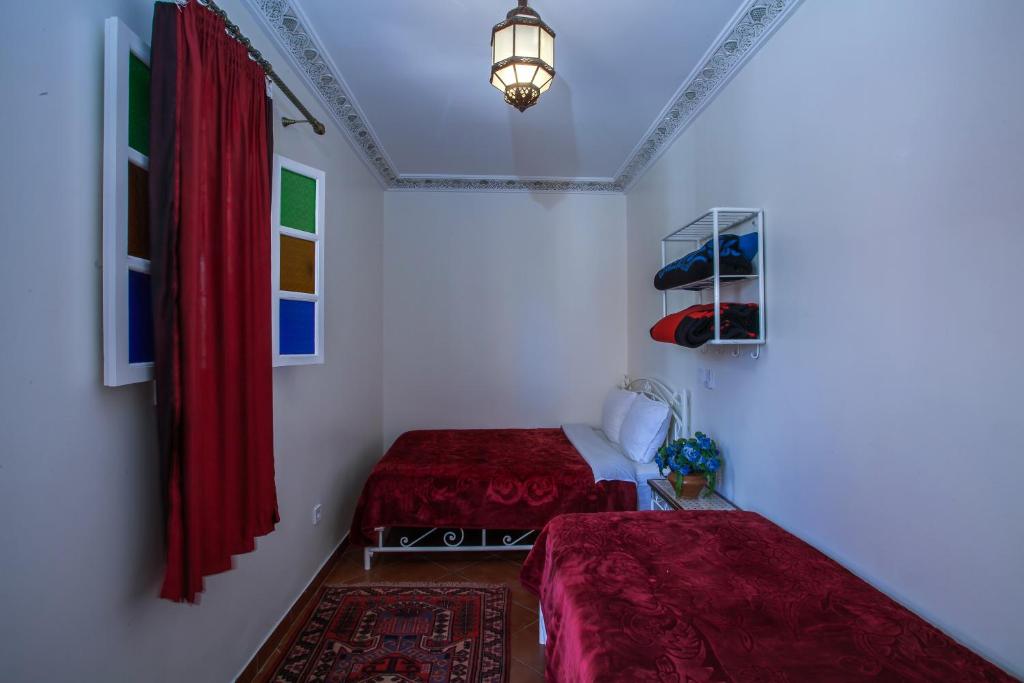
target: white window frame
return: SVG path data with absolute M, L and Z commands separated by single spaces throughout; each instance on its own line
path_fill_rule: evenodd
M 324 275 L 325 172 L 279 155 L 274 155 L 271 227 L 272 338 L 273 367 L 324 363 L 324 312 L 325 300 Z M 317 186 L 315 220 L 316 230 L 314 234 L 280 225 L 280 186 L 282 168 L 314 179 Z M 280 290 L 280 239 L 282 235 L 315 242 L 315 294 Z M 289 300 L 311 301 L 315 303 L 314 330 L 315 353 L 301 355 L 280 353 L 280 302 L 281 298 Z
M 150 159 L 128 146 L 129 115 L 129 55 L 133 54 L 149 66 L 151 49 L 116 16 L 105 20 L 103 177 L 103 309 L 104 385 L 118 386 L 152 380 L 153 376 L 153 362 L 129 363 L 128 269 L 150 274 L 150 261 L 128 255 L 128 166 L 130 162 L 148 171 Z

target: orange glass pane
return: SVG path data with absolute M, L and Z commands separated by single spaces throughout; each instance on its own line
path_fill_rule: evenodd
M 148 171 L 129 163 L 128 184 L 128 254 L 139 258 L 150 259 L 149 210 L 148 179 Z
M 316 293 L 315 286 L 315 245 L 313 241 L 282 235 L 280 239 L 280 290 L 309 293 Z

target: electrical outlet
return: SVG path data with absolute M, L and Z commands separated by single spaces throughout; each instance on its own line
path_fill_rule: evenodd
M 322 505 L 318 503 L 319 504 L 314 505 L 312 511 L 312 522 L 314 526 L 318 526 L 321 521 L 322 517 Z

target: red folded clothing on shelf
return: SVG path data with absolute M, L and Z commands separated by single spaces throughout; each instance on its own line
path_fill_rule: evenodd
M 672 343 L 691 348 L 696 348 L 715 338 L 715 317 L 713 304 L 702 304 L 693 306 L 662 318 L 650 330 L 651 337 L 656 341 Z M 759 335 L 759 306 L 753 303 L 720 303 L 720 339 L 756 339 Z

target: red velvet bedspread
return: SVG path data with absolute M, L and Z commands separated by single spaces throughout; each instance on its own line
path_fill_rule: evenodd
M 592 470 L 559 428 L 533 429 L 437 430 L 407 432 L 398 438 L 372 472 L 362 491 L 353 520 L 350 538 L 357 545 L 375 544 L 375 527 L 405 526 L 504 529 L 540 529 L 555 516 L 567 512 L 593 512 L 637 509 L 636 486 L 633 482 L 611 481 L 595 482 Z
M 562 683 L 602 681 L 677 683 L 704 681 L 754 682 L 913 681 L 1015 681 L 805 543 L 753 512 L 679 512 L 568 515 L 555 519 L 542 531 L 522 569 L 522 584 L 539 595 L 547 629 L 547 681 Z

